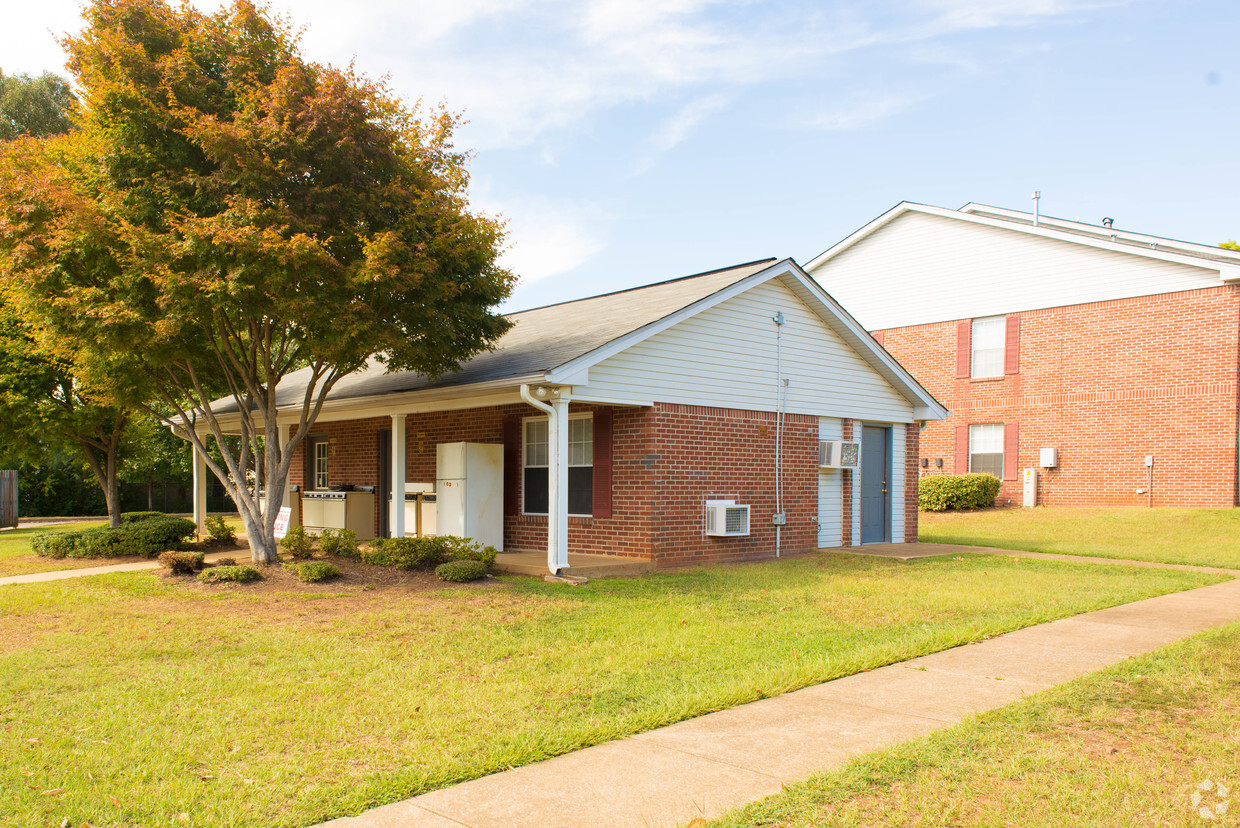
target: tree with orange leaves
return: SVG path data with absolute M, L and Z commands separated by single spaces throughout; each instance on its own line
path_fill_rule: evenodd
M 510 292 L 514 277 L 497 264 L 503 226 L 468 206 L 466 156 L 451 144 L 457 116 L 403 103 L 378 81 L 305 59 L 288 25 L 245 0 L 212 15 L 154 0 L 96 0 L 86 9 L 87 29 L 64 40 L 83 105 L 82 128 L 63 138 L 12 144 L 0 161 L 0 256 L 19 287 L 20 302 L 42 325 L 104 365 L 129 371 L 154 409 L 199 451 L 237 504 L 257 563 L 275 561 L 274 510 L 260 513 L 258 490 L 283 491 L 292 458 L 316 422 L 326 396 L 339 380 L 375 356 L 393 370 L 414 370 L 435 377 L 489 346 L 510 324 L 493 309 Z M 309 382 L 285 442 L 278 435 L 276 389 L 295 370 Z M 221 390 L 241 417 L 240 441 L 230 444 L 210 403 Z M 208 436 L 219 447 L 221 460 L 209 459 Z M 246 481 L 253 468 L 261 470 L 257 484 Z

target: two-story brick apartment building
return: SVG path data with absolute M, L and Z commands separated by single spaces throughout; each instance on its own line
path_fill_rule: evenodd
M 1236 506 L 1238 483 L 1238 354 L 1240 350 L 1240 252 L 1119 230 L 1109 220 L 1096 226 L 974 204 L 952 210 L 903 202 L 811 261 L 806 269 L 952 413 L 947 421 L 928 423 L 921 436 L 921 475 L 991 470 L 1005 480 L 999 501 L 1021 502 L 1022 470 L 1036 468 L 1041 505 L 1143 505 L 1150 502 L 1151 456 L 1153 505 Z M 1053 449 L 1056 456 L 1043 462 L 1042 449 Z

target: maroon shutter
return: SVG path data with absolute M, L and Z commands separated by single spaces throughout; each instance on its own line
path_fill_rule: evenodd
M 504 451 L 504 515 L 520 515 L 519 488 L 521 472 L 521 418 L 514 414 L 504 417 L 502 428 Z
M 1006 317 L 1006 328 L 1004 373 L 1008 375 L 1018 374 L 1020 370 L 1020 314 L 1011 314 Z
M 613 439 L 613 418 L 611 410 L 602 409 L 594 412 L 593 419 L 593 493 L 592 516 L 596 518 L 612 518 Z
M 968 472 L 969 451 L 968 442 L 968 425 L 961 425 L 956 427 L 955 432 L 955 456 L 953 473 L 959 475 L 964 474 Z
M 885 333 L 881 331 L 872 333 L 873 338 L 881 345 L 884 345 Z
M 1017 479 L 1019 472 L 1018 440 L 1019 428 L 1018 423 L 1010 422 L 1004 424 L 1003 469 L 1003 480 L 1013 480 Z
M 971 320 L 958 323 L 957 330 L 956 371 L 956 378 L 962 379 L 971 377 Z

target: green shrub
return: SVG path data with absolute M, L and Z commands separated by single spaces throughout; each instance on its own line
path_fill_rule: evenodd
M 167 550 L 180 548 L 184 540 L 197 531 L 194 522 L 186 519 L 161 515 L 123 524 L 115 528 L 99 527 L 73 532 L 36 535 L 32 540 L 32 549 L 40 556 L 52 558 L 101 558 L 137 555 L 152 558 Z
M 488 568 L 494 565 L 498 552 L 494 547 L 483 545 L 478 542 L 454 536 L 446 535 L 432 539 L 439 542 L 444 555 L 447 561 L 477 561 L 482 563 Z
M 444 535 L 433 537 L 411 537 L 378 539 L 359 551 L 361 559 L 366 564 L 395 567 L 408 570 L 422 568 L 433 568 L 450 561 L 478 561 L 488 568 L 494 564 L 497 554 L 495 548 L 455 536 Z
M 37 556 L 57 559 L 67 558 L 74 547 L 75 538 L 78 533 L 74 532 L 44 532 L 31 536 L 31 543 L 32 550 Z
M 307 534 L 303 526 L 290 526 L 286 535 L 279 542 L 279 548 L 296 559 L 306 559 L 312 557 L 313 551 L 313 539 L 311 535 Z
M 205 523 L 205 527 L 210 536 L 213 541 L 232 543 L 236 541 L 236 533 L 233 527 L 227 523 L 223 517 L 219 515 L 206 517 Z
M 198 580 L 207 584 L 228 582 L 245 583 L 259 579 L 261 575 L 255 567 L 248 565 L 236 565 L 232 566 L 216 566 L 205 569 L 198 576 Z
M 204 554 L 200 551 L 185 551 L 169 550 L 160 554 L 158 558 L 159 563 L 175 574 L 190 574 L 201 569 L 204 564 Z
M 355 558 L 359 557 L 359 547 L 355 531 L 347 529 L 336 529 L 328 528 L 323 530 L 319 536 L 319 547 L 325 553 L 344 557 Z
M 480 560 L 459 559 L 442 564 L 435 568 L 435 574 L 442 580 L 450 582 L 465 582 L 477 580 L 486 577 L 488 566 Z
M 295 575 L 300 580 L 307 583 L 314 583 L 336 577 L 341 573 L 337 567 L 329 563 L 321 561 L 307 561 L 298 563 L 286 564 L 283 566 Z
M 1001 486 L 1001 481 L 991 474 L 971 473 L 964 475 L 943 475 L 924 477 L 919 480 L 919 508 L 928 511 L 943 511 L 961 509 L 982 508 L 992 506 Z
M 166 517 L 165 513 L 157 511 L 138 511 L 134 512 L 129 512 L 121 513 L 120 520 L 122 524 L 135 523 L 162 517 Z

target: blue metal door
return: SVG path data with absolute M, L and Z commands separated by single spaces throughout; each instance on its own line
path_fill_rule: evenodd
M 891 431 L 890 427 L 868 426 L 863 426 L 862 441 L 861 486 L 861 519 L 860 536 L 862 544 L 890 542 L 890 485 L 891 477 L 890 454 Z

